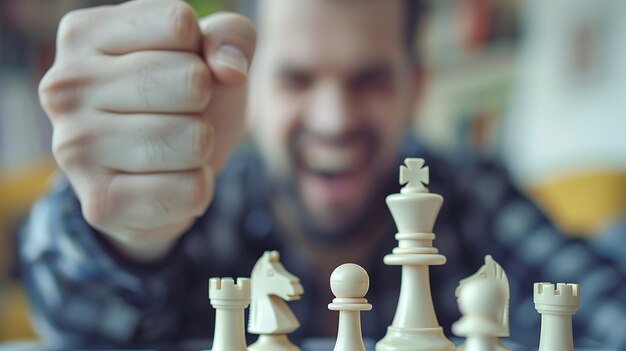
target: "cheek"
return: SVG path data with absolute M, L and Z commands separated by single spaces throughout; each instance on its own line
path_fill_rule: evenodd
M 406 108 L 402 106 L 403 97 L 398 94 L 380 94 L 376 96 L 371 96 L 363 100 L 362 108 L 365 115 L 369 116 L 370 123 L 378 136 L 380 142 L 384 144 L 397 143 L 397 140 L 406 128 L 406 117 L 409 113 Z
M 292 168 L 290 151 L 293 149 L 291 144 L 299 123 L 299 113 L 296 104 L 289 99 L 286 99 L 278 94 L 265 94 L 266 98 L 262 103 L 258 104 L 259 109 L 256 114 L 255 122 L 253 125 L 253 133 L 257 139 L 260 145 L 262 154 L 273 171 L 285 174 Z
M 376 98 L 372 98 L 363 106 L 364 112 L 368 114 L 370 125 L 377 139 L 377 146 L 376 155 L 373 161 L 375 165 L 376 173 L 385 173 L 394 168 L 395 161 L 399 150 L 400 144 L 409 126 L 407 122 L 411 114 L 404 101 L 405 97 L 400 94 L 388 94 Z

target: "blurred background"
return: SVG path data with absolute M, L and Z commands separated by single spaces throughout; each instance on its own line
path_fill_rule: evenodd
M 457 158 L 473 154 L 500 160 L 509 169 L 517 184 L 541 205 L 563 231 L 571 235 L 590 239 L 605 226 L 626 213 L 626 39 L 626 0 L 429 0 L 427 20 L 415 49 L 422 53 L 427 81 L 424 97 L 415 112 L 415 133 L 433 149 Z M 27 322 L 27 307 L 19 285 L 19 269 L 15 262 L 15 235 L 33 201 L 47 190 L 55 168 L 50 152 L 51 128 L 37 99 L 37 84 L 54 59 L 54 40 L 57 23 L 62 15 L 71 9 L 121 1 L 66 0 L 0 0 L 0 340 L 35 338 Z M 238 10 L 250 14 L 251 1 L 198 0 L 190 2 L 201 16 L 219 10 Z

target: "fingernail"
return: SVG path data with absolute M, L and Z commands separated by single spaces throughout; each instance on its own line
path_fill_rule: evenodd
M 248 67 L 248 61 L 245 55 L 237 48 L 231 45 L 222 45 L 218 50 L 216 54 L 216 62 L 221 65 L 225 66 L 240 72 L 245 75 L 247 75 Z

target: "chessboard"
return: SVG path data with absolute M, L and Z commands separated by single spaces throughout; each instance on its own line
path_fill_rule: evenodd
M 195 341 L 183 342 L 179 344 L 167 346 L 151 347 L 132 349 L 138 351 L 146 351 L 150 350 L 161 351 L 196 351 L 205 349 L 213 343 L 209 340 L 199 340 Z M 302 351 L 332 351 L 336 340 L 329 338 L 311 338 L 304 340 L 300 346 Z M 36 342 L 8 342 L 6 343 L 0 343 L 0 351 L 48 351 Z M 536 351 L 538 348 L 530 348 L 515 343 L 505 339 L 502 343 L 513 351 Z M 367 351 L 375 351 L 375 346 L 376 340 L 368 338 L 364 338 L 364 344 Z M 587 348 L 578 348 L 577 346 L 576 351 L 619 351 L 610 349 L 589 347 Z M 128 349 L 120 349 L 103 348 L 99 349 L 81 349 L 81 351 L 131 351 Z M 453 338 L 452 340 L 456 345 L 460 344 L 462 340 Z

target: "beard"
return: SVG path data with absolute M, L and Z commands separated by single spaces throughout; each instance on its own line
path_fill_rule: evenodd
M 385 196 L 391 192 L 396 185 L 391 174 L 381 174 L 374 178 L 372 183 L 376 185 L 365 190 L 369 192 L 364 201 L 347 210 L 339 206 L 329 206 L 322 211 L 314 211 L 308 207 L 299 188 L 297 175 L 293 172 L 287 179 L 272 181 L 272 197 L 283 203 L 281 208 L 288 209 L 290 220 L 301 232 L 307 241 L 322 244 L 337 244 L 353 240 L 357 236 L 367 234 L 369 228 L 373 228 L 375 223 L 386 218 Z

